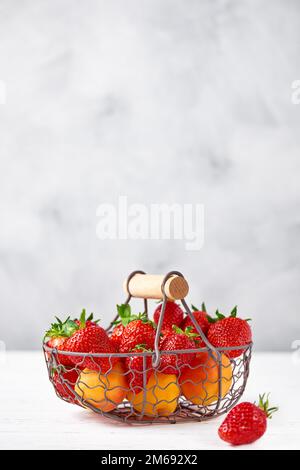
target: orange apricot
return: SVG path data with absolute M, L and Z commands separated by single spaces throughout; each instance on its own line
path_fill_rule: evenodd
M 190 367 L 185 367 L 179 379 L 179 381 L 183 396 L 194 404 L 205 406 L 212 404 L 218 400 L 218 389 L 220 380 L 222 390 L 221 394 L 223 398 L 228 392 L 232 383 L 232 367 L 229 359 L 225 354 L 221 354 L 221 374 L 219 374 L 219 364 L 215 353 L 199 352 Z

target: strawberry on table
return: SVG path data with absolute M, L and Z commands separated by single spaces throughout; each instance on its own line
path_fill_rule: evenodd
M 180 326 L 183 320 L 183 311 L 179 305 L 172 301 L 167 301 L 165 309 L 163 321 L 162 326 L 162 330 L 164 330 L 175 325 Z M 160 304 L 156 309 L 154 313 L 154 317 L 153 318 L 156 325 L 158 324 L 163 303 L 160 303 Z
M 251 343 L 252 339 L 252 334 L 251 329 L 248 323 L 249 319 L 245 320 L 237 317 L 237 307 L 235 307 L 228 318 L 216 311 L 217 318 L 214 319 L 208 331 L 208 341 L 215 347 L 233 347 L 247 345 Z M 243 347 L 242 349 L 225 350 L 224 352 L 228 357 L 233 358 L 240 356 L 244 351 Z
M 175 325 L 173 327 L 173 332 L 162 338 L 160 345 L 160 351 L 172 351 L 188 349 L 195 349 L 196 347 L 194 339 L 198 335 L 193 333 L 189 327 L 184 331 Z M 166 354 L 162 354 L 161 357 L 159 369 L 162 372 L 166 374 L 172 374 L 179 375 L 183 367 L 191 363 L 195 357 L 195 353 L 188 353 Z
M 233 445 L 239 445 L 252 443 L 261 437 L 265 433 L 267 426 L 267 418 L 272 418 L 272 413 L 279 409 L 276 407 L 269 408 L 269 404 L 268 395 L 265 399 L 265 394 L 259 396 L 259 401 L 258 405 L 248 402 L 241 403 L 234 407 L 229 413 L 219 428 L 218 433 L 221 439 Z
M 128 382 L 131 392 L 138 393 L 142 391 L 144 383 L 144 374 L 146 379 L 145 386 L 147 383 L 150 375 L 152 371 L 152 355 L 147 356 L 137 355 L 135 356 L 126 357 L 125 363 L 127 368 L 129 372 L 128 377 Z M 143 353 L 144 352 L 151 352 L 152 350 L 145 348 L 145 344 L 135 346 L 131 352 Z

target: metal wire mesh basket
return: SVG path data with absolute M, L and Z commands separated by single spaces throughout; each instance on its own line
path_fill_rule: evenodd
M 142 294 L 138 292 L 133 293 L 130 289 L 130 282 L 138 273 L 147 276 L 143 271 L 135 271 L 128 277 L 125 287 L 128 293 L 125 303 L 129 303 L 132 297 L 144 297 L 144 312 L 148 311 L 147 298 L 162 298 L 161 312 L 156 331 L 154 352 L 106 353 L 78 353 L 58 350 L 43 344 L 43 348 L 49 377 L 54 386 L 57 395 L 63 400 L 89 409 L 105 417 L 130 424 L 146 424 L 155 422 L 175 423 L 181 421 L 204 421 L 228 412 L 233 407 L 243 394 L 249 373 L 252 343 L 236 347 L 214 348 L 205 336 L 185 300 L 187 283 L 179 285 L 177 280 L 187 282 L 179 271 L 171 271 L 160 281 L 159 292 L 153 293 L 158 285 Z M 176 279 L 174 295 L 180 296 L 180 301 L 185 312 L 190 318 L 204 346 L 199 348 L 169 351 L 160 351 L 160 339 L 164 315 L 167 302 L 170 297 L 170 280 Z M 173 355 L 172 369 L 161 369 L 161 357 Z M 113 321 L 106 330 L 110 335 L 113 325 Z

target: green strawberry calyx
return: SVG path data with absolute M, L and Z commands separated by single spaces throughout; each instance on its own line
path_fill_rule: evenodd
M 144 323 L 146 323 L 150 324 L 154 327 L 154 323 L 150 320 L 148 318 L 146 314 L 147 313 L 132 314 L 131 308 L 129 304 L 120 304 L 122 305 L 117 305 L 117 310 L 119 317 L 116 321 L 112 322 L 114 326 L 117 326 L 121 324 L 125 327 L 131 322 L 135 320 L 140 320 Z
M 230 313 L 231 314 L 227 317 L 224 314 L 220 313 L 218 309 L 217 309 L 215 313 L 215 317 L 211 317 L 210 315 L 207 315 L 207 320 L 208 318 L 209 323 L 215 323 L 226 318 L 233 318 L 237 318 L 237 306 L 235 306 Z M 246 318 L 248 319 L 243 319 L 246 321 L 251 321 L 251 318 Z
M 94 314 L 92 312 L 86 319 L 86 309 L 82 309 L 82 311 L 78 321 L 79 321 L 79 329 L 83 329 L 85 328 L 88 321 L 94 321 L 92 322 L 96 324 L 101 320 L 94 320 L 93 317 Z
M 77 329 L 78 331 L 79 327 L 76 323 L 76 322 L 70 319 L 70 317 L 66 317 L 68 318 L 63 322 L 57 317 L 55 317 L 57 321 L 57 322 L 52 323 L 50 329 L 45 332 L 44 339 L 47 338 L 70 337 Z
M 66 372 L 68 372 L 68 370 L 62 365 L 60 365 L 56 367 L 52 367 L 50 373 L 51 377 L 52 377 L 56 374 L 62 374 Z
M 93 319 L 93 314 L 92 312 L 86 320 L 86 311 L 87 310 L 83 309 L 80 316 L 79 320 L 71 320 L 69 315 L 66 320 L 62 322 L 58 317 L 55 317 L 57 322 L 52 323 L 49 329 L 45 332 L 44 339 L 49 338 L 54 338 L 63 337 L 68 338 L 72 336 L 77 330 L 82 329 L 86 327 L 86 321 L 92 321 L 96 324 L 99 320 L 94 321 Z
M 201 309 L 198 308 L 192 304 L 191 307 L 194 312 L 198 312 L 201 311 L 207 313 L 207 311 L 206 306 L 204 302 L 202 302 L 201 307 Z
M 277 407 L 273 407 L 269 408 L 269 394 L 266 395 L 265 393 L 261 395 L 259 395 L 259 401 L 257 406 L 263 411 L 264 411 L 267 417 L 267 418 L 271 419 L 274 412 L 278 411 L 279 408 Z
M 187 337 L 192 339 L 197 337 L 199 336 L 198 333 L 194 333 L 193 331 L 193 327 L 191 326 L 186 327 L 185 330 L 183 330 L 179 327 L 177 325 L 173 325 L 172 328 L 175 333 L 178 334 L 187 336 Z
M 132 350 L 132 352 L 136 352 L 134 351 L 141 352 L 152 352 L 152 350 L 146 347 L 146 344 L 137 344 Z

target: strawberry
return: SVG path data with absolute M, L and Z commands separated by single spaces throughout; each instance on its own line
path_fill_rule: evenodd
M 58 395 L 62 398 L 66 399 L 72 403 L 76 403 L 76 398 L 74 394 L 68 387 L 69 386 L 73 391 L 78 378 L 79 372 L 75 368 L 69 369 L 61 367 L 59 372 L 58 369 L 53 368 L 51 372 L 51 376 L 52 382 Z
M 138 393 L 143 389 L 144 381 L 144 372 L 145 374 L 145 378 L 147 382 L 152 370 L 152 355 L 147 356 L 137 355 L 135 356 L 126 357 L 125 363 L 127 368 L 129 372 L 128 376 L 128 380 L 129 386 L 131 391 Z M 130 352 L 151 352 L 151 349 L 146 349 L 143 344 L 142 345 L 138 345 Z
M 112 332 L 110 338 L 112 342 L 115 346 L 117 351 L 119 351 L 119 349 L 123 333 L 125 328 L 123 324 L 116 325 Z
M 171 351 L 189 349 L 195 349 L 196 347 L 194 340 L 197 334 L 192 333 L 190 328 L 188 328 L 184 331 L 178 327 L 174 325 L 173 328 L 173 332 L 162 338 L 160 345 L 160 351 Z M 193 361 L 195 357 L 195 353 L 179 353 L 175 354 L 162 354 L 159 369 L 162 372 L 166 374 L 172 374 L 179 375 L 181 368 L 189 364 Z
M 241 403 L 234 407 L 229 413 L 219 428 L 218 433 L 221 439 L 233 445 L 239 445 L 251 443 L 257 440 L 265 433 L 267 425 L 267 418 L 272 418 L 272 413 L 278 410 L 278 407 L 269 408 L 268 395 L 266 399 L 264 394 L 259 396 L 259 403 L 258 405 L 248 402 Z
M 148 320 L 145 314 L 141 314 L 137 316 L 136 315 L 134 320 L 130 320 L 125 327 L 122 335 L 119 350 L 122 353 L 129 352 L 136 346 L 140 344 L 144 344 L 147 349 L 154 349 L 154 344 L 156 331 L 152 322 Z
M 206 311 L 206 308 L 204 303 L 202 303 L 202 310 L 197 309 L 197 308 L 192 305 L 193 313 L 196 320 L 205 336 L 207 335 L 210 325 L 209 318 L 210 318 Z M 192 332 L 197 334 L 198 335 L 195 339 L 196 342 L 197 340 L 198 346 L 206 346 L 200 335 L 198 333 L 190 317 L 186 316 L 181 324 L 181 328 L 184 330 L 188 327 L 192 327 Z
M 50 348 L 54 348 L 58 350 L 65 350 L 64 344 L 66 340 L 69 336 L 77 327 L 76 323 L 68 317 L 63 323 L 59 318 L 55 317 L 58 323 L 52 323 L 50 329 L 45 332 L 44 340 L 47 339 L 46 345 Z M 62 365 L 67 366 L 73 366 L 73 363 L 67 355 L 57 354 L 55 357 L 57 362 Z
M 161 330 L 161 336 L 164 337 L 174 333 L 173 327 L 169 325 L 169 326 L 166 327 Z
M 180 306 L 176 304 L 177 303 L 171 301 L 167 301 L 165 309 L 163 322 L 162 325 L 162 330 L 171 327 L 171 329 L 173 325 L 180 326 L 183 320 L 183 312 Z M 154 313 L 154 317 L 153 318 L 156 325 L 158 325 L 159 320 L 162 307 L 162 302 L 156 309 Z
M 117 319 L 114 323 L 115 326 L 112 332 L 110 337 L 116 348 L 118 352 L 120 347 L 122 337 L 125 327 L 131 321 L 138 318 L 136 315 L 132 315 L 131 310 L 131 308 L 129 304 L 124 304 L 120 305 L 117 305 L 117 310 L 119 315 L 119 319 Z
M 63 323 L 58 319 L 59 330 L 61 330 L 63 326 L 63 331 L 65 340 L 63 342 L 57 349 L 70 352 L 97 353 L 115 353 L 116 349 L 103 328 L 90 320 L 85 320 L 86 313 L 83 309 L 79 320 L 75 321 L 68 319 Z M 96 357 L 88 356 L 88 357 L 58 354 L 57 357 L 58 362 L 62 365 L 77 365 L 82 368 L 88 368 L 94 370 L 99 370 L 103 373 L 107 372 L 118 359 L 115 357 Z M 55 323 L 50 330 L 45 334 L 55 337 L 55 333 L 51 332 L 57 328 Z
M 71 361 L 76 365 L 78 364 L 80 368 L 87 368 L 93 370 L 98 370 L 103 374 L 110 370 L 117 361 L 117 357 L 110 356 L 100 357 L 94 357 L 93 353 L 104 353 L 111 354 L 116 352 L 116 349 L 104 329 L 97 325 L 79 329 L 64 343 L 64 347 L 71 352 L 79 352 L 90 353 L 91 355 L 86 357 L 80 356 L 69 356 Z
M 228 318 L 216 311 L 217 318 L 214 319 L 208 331 L 208 341 L 215 347 L 230 347 L 248 345 L 252 340 L 252 336 L 251 329 L 248 323 L 249 319 L 245 320 L 237 317 L 237 307 L 235 307 Z M 228 357 L 233 358 L 240 356 L 243 353 L 244 349 L 239 349 L 235 350 L 225 350 L 224 352 Z

